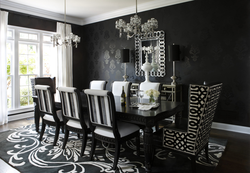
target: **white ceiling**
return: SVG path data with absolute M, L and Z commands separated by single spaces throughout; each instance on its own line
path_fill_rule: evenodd
M 72 23 L 82 25 L 92 23 L 117 17 L 135 13 L 136 9 L 136 0 L 66 0 L 66 9 L 67 21 Z M 0 0 L 0 8 L 5 9 L 26 13 L 63 21 L 64 13 L 64 0 Z M 154 9 L 162 7 L 181 3 L 190 1 L 192 0 L 137 0 L 138 6 L 138 12 Z

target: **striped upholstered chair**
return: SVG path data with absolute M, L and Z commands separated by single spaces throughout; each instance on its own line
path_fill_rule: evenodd
M 85 121 L 84 115 L 82 109 L 82 102 L 80 93 L 78 89 L 73 87 L 57 87 L 58 91 L 59 91 L 62 104 L 62 111 L 65 129 L 65 134 L 63 146 L 62 148 L 65 149 L 66 144 L 68 140 L 69 134 L 69 130 L 78 134 L 82 134 L 82 143 L 81 156 L 83 156 L 85 149 L 87 140 L 87 136 L 90 132 L 88 121 Z
M 113 144 L 115 144 L 115 154 L 113 166 L 113 169 L 116 170 L 119 156 L 120 152 L 120 144 L 132 138 L 136 138 L 137 150 L 137 155 L 139 155 L 139 132 L 140 128 L 136 125 L 128 123 L 118 121 L 116 118 L 116 110 L 114 101 L 114 97 L 111 91 L 103 90 L 95 90 L 87 89 L 83 91 L 86 94 L 89 112 L 90 120 L 90 126 L 92 133 L 92 146 L 90 155 L 90 159 L 92 160 L 96 145 L 96 139 L 102 141 Z
M 187 121 L 181 120 L 179 125 L 173 123 L 164 127 L 162 132 L 162 130 L 157 131 L 154 135 L 154 144 L 159 147 L 162 147 L 171 151 L 186 155 L 190 157 L 192 162 L 192 168 L 194 173 L 197 171 L 195 165 L 197 156 L 201 150 L 205 148 L 207 161 L 209 161 L 208 152 L 208 146 L 209 136 L 212 124 L 213 118 L 215 113 L 219 98 L 222 88 L 222 83 L 217 83 L 210 85 L 190 85 L 189 92 L 189 115 Z
M 56 112 L 54 97 L 51 90 L 51 87 L 47 85 L 35 85 L 35 89 L 37 94 L 38 99 L 39 111 L 40 114 L 42 119 L 42 127 L 39 140 L 41 141 L 42 140 L 45 129 L 46 124 L 51 126 L 55 126 L 56 127 L 55 136 L 53 144 L 55 146 L 57 142 L 59 134 L 60 128 L 61 127 L 62 127 L 62 132 L 64 128 L 63 119 L 61 110 L 57 110 Z

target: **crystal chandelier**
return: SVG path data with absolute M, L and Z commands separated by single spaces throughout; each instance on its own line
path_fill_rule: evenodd
M 80 37 L 77 35 L 73 35 L 75 34 L 71 33 L 68 35 L 66 35 L 66 0 L 64 0 L 64 33 L 65 33 L 64 37 L 59 34 L 53 34 L 55 35 L 51 36 L 51 40 L 53 43 L 54 48 L 55 46 L 59 46 L 64 45 L 67 47 L 68 46 L 72 46 L 77 48 L 77 46 L 80 41 Z
M 151 32 L 153 32 L 155 28 L 156 30 L 158 27 L 158 21 L 154 18 L 149 19 L 147 22 L 141 25 L 141 19 L 137 14 L 137 0 L 136 1 L 136 14 L 132 17 L 130 19 L 130 23 L 127 23 L 122 19 L 117 20 L 115 24 L 116 29 L 119 29 L 119 34 L 120 38 L 122 36 L 122 32 L 126 32 L 127 34 L 127 40 L 128 40 L 133 37 L 133 36 L 137 34 L 141 34 Z M 133 35 L 130 35 L 131 34 Z

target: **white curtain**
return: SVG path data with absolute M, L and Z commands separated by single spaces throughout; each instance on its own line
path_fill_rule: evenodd
M 56 85 L 57 87 L 61 86 L 68 87 L 73 87 L 73 65 L 72 51 L 72 47 L 67 47 L 63 45 L 64 46 L 58 46 L 57 51 L 57 68 Z M 61 35 L 62 38 L 64 38 L 65 34 L 65 27 L 64 23 L 57 22 L 57 33 Z M 71 32 L 71 25 L 67 24 L 66 25 L 66 35 L 69 35 Z M 55 98 L 57 102 L 58 100 L 59 102 L 59 97 L 57 93 Z
M 7 34 L 8 13 L 9 12 L 0 11 L 0 79 L 1 77 L 0 82 L 0 125 L 2 125 L 6 123 L 8 123 L 8 118 L 7 99 L 7 62 L 6 57 L 7 59 L 6 52 Z

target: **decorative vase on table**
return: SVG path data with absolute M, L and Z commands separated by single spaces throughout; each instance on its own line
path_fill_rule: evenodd
M 149 103 L 152 104 L 156 104 L 156 101 L 158 97 L 160 94 L 160 92 L 154 89 L 150 89 L 146 91 L 145 94 L 149 96 Z

